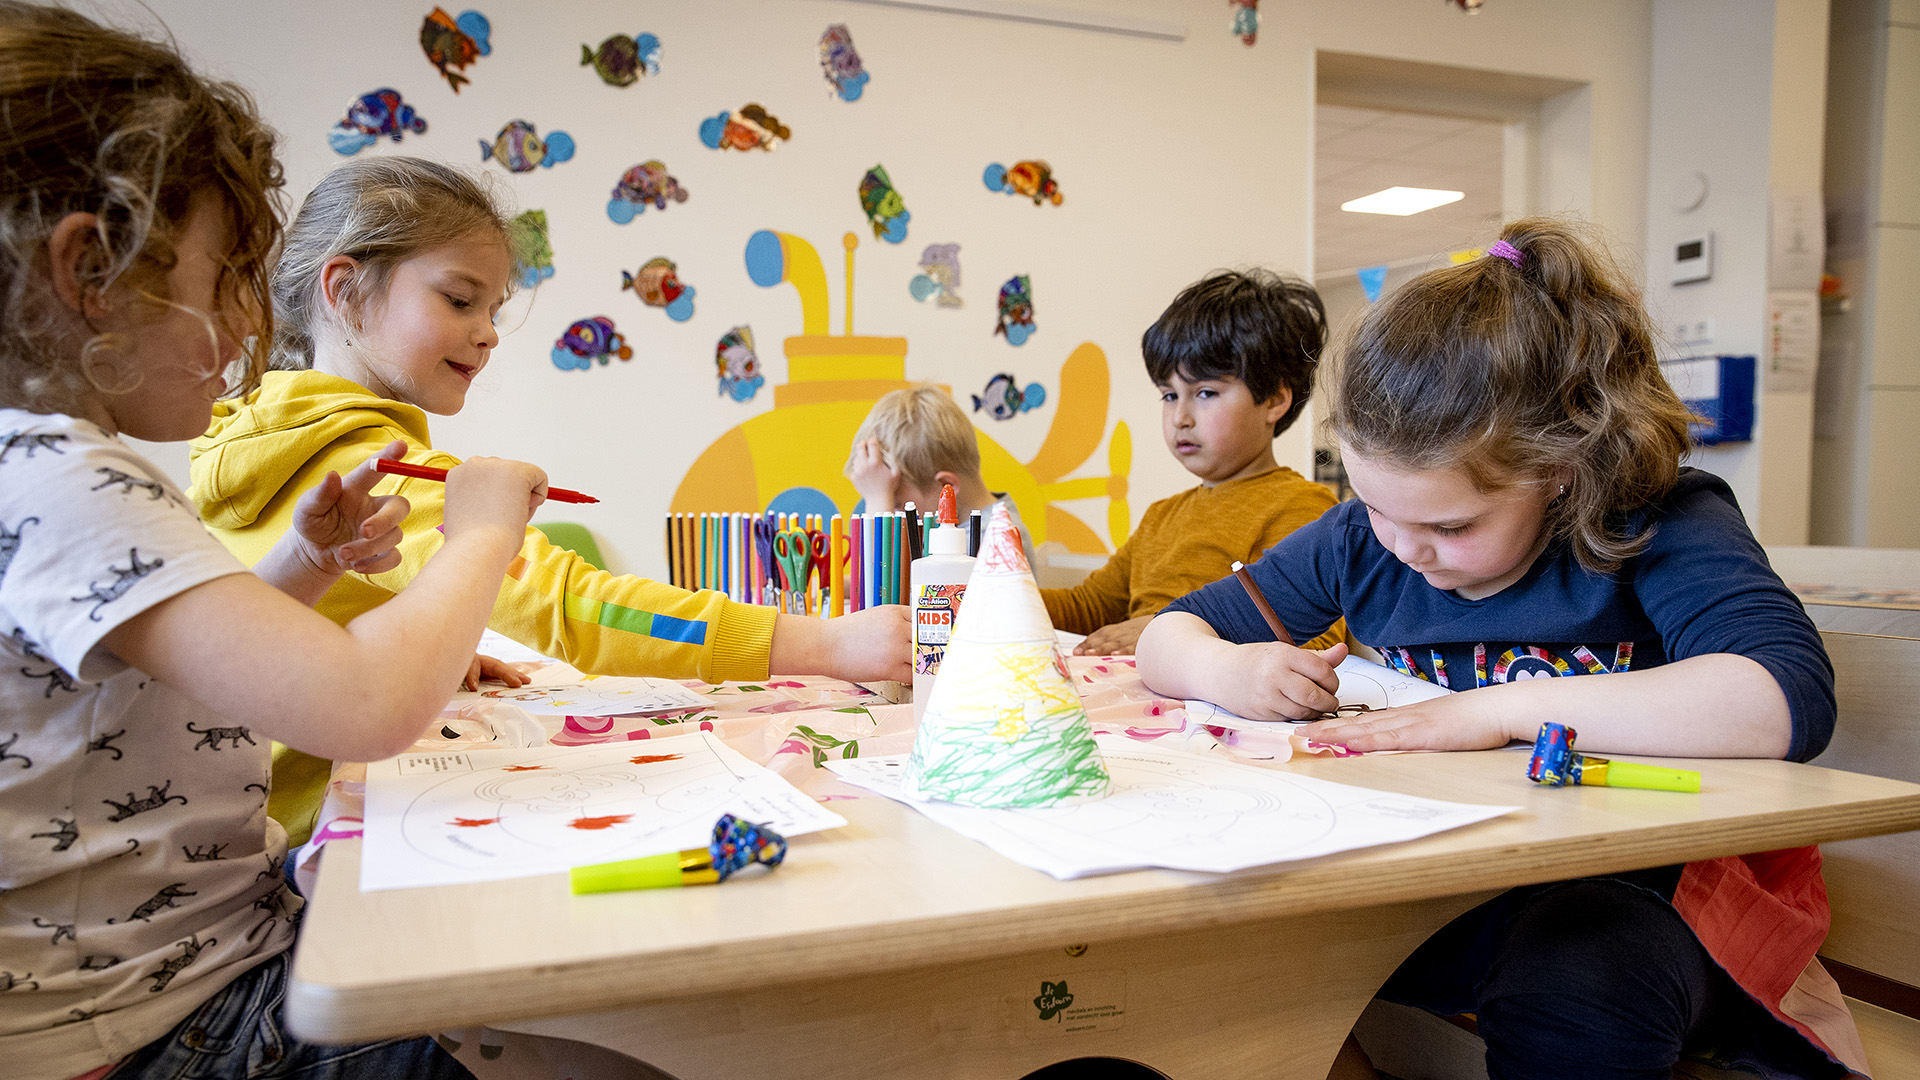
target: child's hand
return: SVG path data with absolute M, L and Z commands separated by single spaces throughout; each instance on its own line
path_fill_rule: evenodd
M 1267 721 L 1315 719 L 1337 708 L 1339 679 L 1334 667 L 1348 655 L 1344 642 L 1323 650 L 1305 650 L 1276 642 L 1240 645 L 1234 648 L 1234 669 L 1219 684 L 1230 689 L 1217 703 L 1248 719 Z
M 1133 655 L 1141 633 L 1152 619 L 1151 614 L 1100 627 L 1075 646 L 1072 651 L 1076 655 L 1093 655 L 1114 656 Z
M 478 691 L 480 681 L 490 679 L 502 682 L 509 688 L 517 688 L 526 684 L 531 680 L 515 666 L 485 654 L 475 654 L 461 686 L 468 691 Z
M 450 470 L 446 481 L 447 495 L 443 520 L 448 537 L 470 528 L 504 527 L 517 532 L 523 532 L 533 512 L 546 499 L 547 477 L 542 469 L 526 463 L 499 458 L 475 457 Z
M 855 682 L 881 680 L 907 681 L 911 680 L 912 630 L 909 609 L 898 604 L 869 608 L 830 620 L 784 614 L 777 616 L 769 654 L 770 674 L 820 674 Z
M 913 630 L 910 610 L 902 605 L 887 605 L 866 609 L 822 623 L 829 633 L 826 674 L 852 681 L 892 680 L 906 682 L 912 679 Z
M 1395 708 L 1337 717 L 1301 727 L 1296 733 L 1315 742 L 1342 745 L 1356 751 L 1404 750 L 1478 750 L 1504 747 L 1515 737 L 1501 717 L 1496 695 L 1462 692 Z
M 862 440 L 855 446 L 851 466 L 848 471 L 848 479 L 865 500 L 868 512 L 892 511 L 896 506 L 898 474 L 886 461 L 881 447 L 877 440 Z
M 350 571 L 367 574 L 380 573 L 400 565 L 401 557 L 396 549 L 402 537 L 400 526 L 410 511 L 410 502 L 400 495 L 372 496 L 369 491 L 382 479 L 374 466 L 378 459 L 400 459 L 409 447 L 404 441 L 395 441 L 348 473 L 345 479 L 330 471 L 323 481 L 301 495 L 294 512 L 292 528 L 301 543 L 301 557 L 323 575 L 336 576 Z

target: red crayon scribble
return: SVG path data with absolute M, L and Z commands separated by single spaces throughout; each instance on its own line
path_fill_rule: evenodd
M 469 828 L 478 827 L 498 823 L 501 818 L 469 819 L 461 817 L 457 817 L 448 824 L 458 827 Z
M 514 772 L 544 770 L 549 767 L 536 765 L 530 766 L 521 765 L 523 766 L 505 766 L 502 771 Z
M 646 764 L 667 761 L 680 760 L 683 755 L 677 754 L 665 754 L 661 755 L 645 755 L 635 756 L 629 760 L 634 764 Z
M 617 824 L 624 823 L 631 819 L 632 814 L 621 814 L 598 817 L 588 817 L 576 819 L 569 823 L 570 827 L 583 830 L 603 830 Z

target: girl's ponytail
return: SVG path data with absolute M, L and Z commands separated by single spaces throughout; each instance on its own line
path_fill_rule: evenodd
M 1523 483 L 1566 484 L 1549 509 L 1548 527 L 1590 571 L 1609 572 L 1646 547 L 1652 530 L 1628 524 L 1633 513 L 1656 504 L 1673 488 L 1688 445 L 1689 414 L 1658 368 L 1652 325 L 1628 279 L 1589 230 L 1559 219 L 1535 217 L 1509 223 L 1484 258 L 1421 275 L 1367 314 L 1345 349 L 1332 417 L 1333 429 L 1354 451 L 1416 469 L 1463 468 L 1483 490 Z

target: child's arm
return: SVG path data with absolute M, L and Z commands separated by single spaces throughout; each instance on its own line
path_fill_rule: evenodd
M 1050 619 L 1056 628 L 1074 633 L 1090 635 L 1101 628 L 1127 619 L 1129 614 L 1132 549 L 1137 535 L 1121 545 L 1108 561 L 1079 584 L 1070 588 L 1044 589 L 1040 591 Z
M 533 465 L 479 458 L 456 469 L 448 477 L 444 545 L 404 594 L 340 627 L 250 574 L 232 574 L 211 580 L 159 602 L 109 631 L 102 640 L 114 654 L 216 712 L 244 720 L 257 730 L 301 750 L 334 759 L 372 760 L 398 753 L 410 745 L 443 706 L 470 662 L 508 561 L 519 546 L 526 521 L 545 494 L 545 477 Z
M 901 605 L 886 605 L 867 609 L 830 620 L 787 614 L 778 615 L 774 624 L 769 659 L 769 674 L 827 674 L 853 681 L 891 680 L 904 682 L 912 679 L 912 625 L 908 609 Z
M 372 496 L 371 490 L 383 477 L 375 469 L 377 459 L 400 459 L 408 449 L 404 441 L 395 441 L 350 471 L 344 479 L 330 471 L 321 483 L 303 493 L 294 512 L 293 525 L 253 569 L 257 576 L 307 606 L 314 606 L 345 572 L 378 573 L 399 565 L 400 557 L 395 549 L 402 537 L 401 526 L 411 509 L 406 499 L 398 495 Z
M 1793 729 L 1787 699 L 1773 676 L 1755 660 L 1728 652 L 1697 656 L 1650 669 L 1613 674 L 1523 680 L 1449 695 L 1405 707 L 1324 721 L 1302 728 L 1302 736 L 1363 751 L 1395 749 L 1468 750 L 1501 747 L 1514 740 L 1532 742 L 1542 722 L 1553 721 L 1577 728 L 1581 749 L 1599 752 L 1691 757 L 1786 757 Z

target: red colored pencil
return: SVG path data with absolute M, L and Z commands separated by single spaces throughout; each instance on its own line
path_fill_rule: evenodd
M 376 468 L 379 472 L 444 483 L 449 470 L 437 467 L 423 466 L 384 458 L 377 461 Z M 550 486 L 546 497 L 552 501 L 571 503 L 596 503 L 601 500 L 576 491 Z

